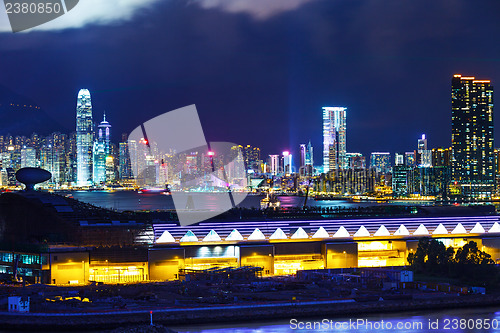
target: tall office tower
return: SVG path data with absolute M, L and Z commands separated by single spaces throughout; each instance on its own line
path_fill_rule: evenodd
M 282 153 L 283 157 L 283 173 L 286 175 L 290 175 L 292 172 L 292 154 L 291 154 L 287 151 L 285 151 Z
M 300 164 L 299 173 L 303 176 L 311 176 L 313 173 L 313 148 L 310 141 L 309 141 L 307 145 L 305 144 L 300 144 Z
M 111 182 L 115 180 L 116 179 L 115 166 L 114 157 L 110 155 L 107 155 L 105 161 L 105 176 L 106 182 Z
M 78 94 L 76 111 L 77 111 L 76 127 L 77 137 L 77 186 L 90 186 L 92 183 L 92 179 L 93 135 L 93 130 L 92 109 L 90 92 L 86 89 L 81 89 Z
M 52 173 L 52 176 L 48 183 L 55 184 L 60 184 L 64 178 L 64 175 L 62 171 L 61 172 L 64 159 L 64 151 L 63 147 L 58 147 L 53 145 L 51 140 L 46 140 L 46 144 L 42 146 L 40 153 L 40 164 L 42 168 Z
M 119 143 L 119 178 L 122 180 L 128 179 L 132 178 L 132 174 L 130 157 L 128 146 L 128 142 L 127 141 Z
M 111 126 L 106 120 L 106 116 L 104 111 L 103 117 L 103 121 L 98 125 L 98 141 L 102 141 L 104 144 L 105 151 L 106 155 L 110 155 L 110 134 Z
M 76 159 L 77 151 L 76 139 L 77 137 L 76 132 L 72 132 L 69 136 L 66 145 L 65 149 L 66 153 L 65 157 L 66 161 L 66 173 L 65 177 L 66 181 L 71 184 L 76 182 L 77 170 L 77 157 Z
M 245 147 L 241 146 L 237 146 L 239 147 L 243 157 L 244 163 L 246 170 L 252 170 L 255 172 L 260 172 L 261 168 L 260 152 L 260 148 L 251 146 L 252 145 L 248 145 Z
M 425 134 L 422 134 L 421 140 L 420 138 L 418 141 L 418 151 L 420 152 L 424 150 L 427 150 L 427 140 Z
M 300 144 L 300 166 L 301 168 L 305 166 L 306 165 L 305 161 L 306 157 L 306 144 Z
M 346 107 L 323 107 L 323 172 L 326 173 L 331 170 L 347 168 L 346 149 Z
M 279 171 L 279 155 L 269 155 L 270 163 L 269 162 L 270 168 L 270 173 L 273 175 L 277 175 Z
M 95 140 L 93 148 L 93 183 L 96 185 L 103 185 L 106 181 L 106 160 L 105 145 L 103 141 Z
M 371 153 L 370 162 L 370 167 L 376 170 L 377 172 L 385 174 L 390 172 L 391 167 L 390 158 L 390 153 L 388 152 L 373 152 Z
M 403 197 L 409 195 L 408 180 L 408 174 L 412 171 L 412 167 L 399 163 L 401 161 L 396 158 L 396 165 L 392 169 L 392 189 L 394 197 Z
M 128 150 L 131 163 L 131 176 L 135 178 L 137 182 L 137 180 L 139 175 L 138 174 L 139 168 L 138 170 L 138 165 L 137 161 L 138 157 L 138 151 L 137 142 L 134 140 L 129 140 L 127 146 L 128 146 Z
M 464 77 L 458 74 L 452 78 L 452 151 L 453 155 L 452 170 L 452 179 L 461 185 L 462 195 L 473 197 L 488 197 L 492 195 L 495 179 L 494 164 L 494 134 L 493 111 L 493 87 L 489 80 L 477 80 L 473 77 Z
M 432 154 L 431 150 L 428 150 L 427 146 L 427 142 L 426 135 L 424 134 L 423 133 L 421 139 L 418 140 L 417 149 L 417 165 L 420 166 L 424 167 L 428 167 L 432 166 Z
M 313 148 L 310 141 L 309 141 L 307 145 L 305 144 L 300 144 L 300 167 L 303 167 L 307 165 L 313 166 Z
M 93 180 L 94 184 L 104 184 L 107 180 L 106 173 L 106 160 L 110 153 L 110 133 L 111 125 L 106 121 L 106 117 L 104 112 L 103 120 L 98 126 L 98 135 L 93 148 Z M 108 170 L 108 175 L 112 172 Z M 113 161 L 111 158 L 111 162 Z

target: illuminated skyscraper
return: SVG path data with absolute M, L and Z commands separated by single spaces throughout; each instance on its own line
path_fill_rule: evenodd
M 260 148 L 251 146 L 252 145 L 247 145 L 247 146 L 241 149 L 243 156 L 245 164 L 245 166 L 247 170 L 252 169 L 258 169 L 258 165 L 260 164 Z
M 283 171 L 285 175 L 290 175 L 292 172 L 292 154 L 291 154 L 287 151 L 285 151 L 282 153 L 283 157 Z
M 309 142 L 306 146 L 306 144 L 300 144 L 300 167 L 302 167 L 308 165 L 313 165 L 313 148 L 310 141 Z
M 477 80 L 473 77 L 464 77 L 458 74 L 452 78 L 452 151 L 453 155 L 452 170 L 452 177 L 461 187 L 463 195 L 475 197 L 489 197 L 493 190 L 495 178 L 494 165 L 494 134 L 493 111 L 493 88 L 489 80 Z
M 273 175 L 277 175 L 279 171 L 279 155 L 269 155 L 270 163 L 269 162 L 270 168 L 270 173 Z
M 323 172 L 327 173 L 328 171 L 338 169 L 344 169 L 348 167 L 346 156 L 346 107 L 323 107 Z
M 105 151 L 106 155 L 110 155 L 110 134 L 111 126 L 106 120 L 106 116 L 105 112 L 103 116 L 103 120 L 98 126 L 98 141 L 102 141 L 104 144 Z
M 313 173 L 313 148 L 310 141 L 309 142 L 306 146 L 306 144 L 300 144 L 300 166 L 299 171 L 301 175 L 306 176 L 311 176 Z
M 93 130 L 92 109 L 90 92 L 86 89 L 81 89 L 78 94 L 76 111 L 77 111 L 76 127 L 77 137 L 77 186 L 90 186 L 92 183 L 92 161 L 93 139 Z
M 427 140 L 425 134 L 422 134 L 422 138 L 418 140 L 417 148 L 417 161 L 418 166 L 426 167 L 430 167 L 432 164 L 432 152 L 427 147 Z
M 104 112 L 103 120 L 98 126 L 98 137 L 94 143 L 93 152 L 93 180 L 94 184 L 102 184 L 107 181 L 106 172 L 106 160 L 110 153 L 110 132 L 111 126 L 106 120 L 106 116 Z M 112 163 L 114 159 L 112 159 L 107 163 Z M 111 175 L 111 171 L 107 173 Z M 112 168 L 108 166 L 108 169 Z
M 126 139 L 125 138 L 124 142 L 120 142 L 119 145 L 119 176 L 121 180 L 129 179 L 132 178 L 132 172 L 130 156 L 129 149 L 129 145 Z

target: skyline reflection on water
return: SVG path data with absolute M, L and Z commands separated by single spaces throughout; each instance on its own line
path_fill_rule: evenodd
M 135 210 L 164 210 L 175 209 L 171 196 L 157 193 L 140 194 L 134 191 L 117 191 L 113 192 L 99 191 L 74 191 L 70 193 L 74 199 L 101 207 L 120 211 Z M 317 201 L 312 198 L 308 198 L 307 202 L 307 206 L 336 207 L 340 206 L 349 208 L 374 206 L 381 204 L 376 202 L 361 202 L 357 203 L 344 200 L 321 200 Z M 302 207 L 306 198 L 297 196 L 280 196 L 281 207 Z M 247 208 L 260 208 L 260 200 L 265 196 L 257 195 L 249 195 L 246 199 L 237 206 Z M 390 203 L 400 205 L 420 205 L 429 203 L 415 202 L 410 203 L 406 202 Z M 213 201 L 217 201 L 217 196 L 225 194 L 212 193 L 208 195 L 213 197 Z M 193 192 L 193 196 L 201 195 Z M 211 209 L 209 207 L 198 207 L 203 208 Z

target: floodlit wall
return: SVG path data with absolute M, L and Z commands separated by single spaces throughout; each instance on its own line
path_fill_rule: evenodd
M 89 252 L 57 252 L 55 253 L 50 253 L 51 279 L 51 284 L 77 284 L 86 283 L 89 279 Z
M 369 240 L 371 241 L 362 241 L 358 242 L 358 267 L 374 267 L 397 266 L 401 266 L 405 265 L 407 256 L 406 243 L 405 241 Z
M 148 267 L 148 262 L 137 262 L 115 263 L 111 263 L 98 263 L 90 265 L 89 274 L 89 280 L 91 281 L 109 283 L 129 283 L 140 282 L 149 280 Z
M 355 242 L 342 242 L 337 243 L 325 243 L 325 268 L 329 269 L 340 268 L 347 268 L 358 267 L 358 244 Z
M 237 267 L 239 266 L 240 251 L 238 246 L 230 245 L 212 245 L 208 246 L 190 246 L 185 248 L 185 260 L 184 264 L 186 269 L 202 270 L 207 269 L 214 268 Z
M 321 245 L 319 242 L 313 242 L 307 241 L 305 242 L 291 242 L 275 243 L 274 268 L 274 275 L 284 275 L 295 274 L 299 270 L 324 269 L 324 258 Z
M 150 250 L 148 254 L 149 274 L 150 280 L 171 280 L 179 278 L 179 269 L 185 268 L 184 267 L 185 249 L 181 248 L 175 248 L 171 249 L 154 249 Z
M 274 275 L 274 245 L 250 245 L 246 246 L 240 246 L 240 256 L 241 266 L 263 267 L 263 275 Z

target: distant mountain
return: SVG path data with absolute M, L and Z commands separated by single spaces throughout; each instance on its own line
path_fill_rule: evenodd
M 9 133 L 12 135 L 23 135 L 28 136 L 35 132 L 39 134 L 48 134 L 54 132 L 64 132 L 65 128 L 45 112 L 40 107 L 35 101 L 27 97 L 14 92 L 4 86 L 0 85 L 0 135 L 4 135 Z

